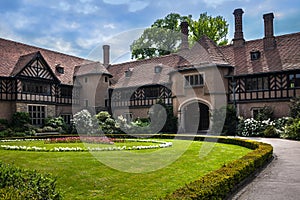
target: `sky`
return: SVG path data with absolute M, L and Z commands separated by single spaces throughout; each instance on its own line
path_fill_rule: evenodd
M 233 11 L 237 8 L 242 8 L 244 12 L 243 17 L 243 26 L 244 38 L 247 40 L 259 39 L 264 36 L 263 14 L 273 12 L 275 17 L 274 20 L 274 30 L 275 36 L 278 35 L 300 32 L 300 0 L 47 0 L 0 0 L 0 37 L 7 39 L 80 57 L 89 59 L 102 61 L 102 45 L 107 44 L 111 45 L 111 63 L 123 62 L 130 59 L 130 44 L 137 39 L 145 28 L 150 27 L 152 23 L 158 19 L 163 18 L 170 13 L 178 13 L 181 15 L 192 15 L 194 19 L 198 19 L 200 14 L 205 12 L 214 17 L 219 15 L 225 18 L 229 25 L 229 32 L 227 38 L 231 41 L 234 34 L 234 22 Z

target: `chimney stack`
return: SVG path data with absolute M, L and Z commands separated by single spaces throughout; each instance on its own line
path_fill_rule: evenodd
M 110 62 L 110 46 L 108 45 L 103 45 L 103 64 L 105 67 L 109 67 L 108 66 Z
M 180 25 L 181 29 L 181 45 L 180 50 L 184 50 L 189 49 L 188 34 L 189 30 L 188 29 L 188 22 L 184 21 L 183 22 L 182 21 Z
M 276 43 L 274 35 L 274 31 L 273 24 L 274 15 L 273 13 L 263 14 L 264 24 L 264 31 L 265 35 L 263 40 L 264 42 L 264 48 L 265 50 L 270 49 L 274 49 L 276 47 Z
M 234 46 L 238 46 L 237 47 L 244 45 L 245 42 L 242 29 L 242 17 L 243 13 L 244 13 L 242 9 L 238 8 L 240 9 L 235 9 L 233 13 L 235 18 L 235 30 L 233 42 Z

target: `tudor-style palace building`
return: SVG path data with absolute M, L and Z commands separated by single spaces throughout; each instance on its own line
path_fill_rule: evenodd
M 0 110 L 0 118 L 10 119 L 13 113 L 18 111 L 29 112 L 33 125 L 42 125 L 46 116 L 62 116 L 69 122 L 73 112 L 85 108 L 93 112 L 108 110 L 115 116 L 122 115 L 128 119 L 148 117 L 152 106 L 159 101 L 173 106 L 174 115 L 178 117 L 180 129 L 188 132 L 190 127 L 196 127 L 200 130 L 208 130 L 211 126 L 211 113 L 214 109 L 229 104 L 235 105 L 240 116 L 251 117 L 260 109 L 265 106 L 270 106 L 274 111 L 275 117 L 287 116 L 289 112 L 289 100 L 300 95 L 300 33 L 295 33 L 277 36 L 274 35 L 273 21 L 274 17 L 273 13 L 263 14 L 264 26 L 264 38 L 255 40 L 245 41 L 242 28 L 243 9 L 234 10 L 235 28 L 234 37 L 231 44 L 224 46 L 218 46 L 205 35 L 190 49 L 187 38 L 189 25 L 185 22 L 181 23 L 182 39 L 180 50 L 176 53 L 164 56 L 118 64 L 109 64 L 109 45 L 103 45 L 104 55 L 103 63 L 92 61 L 7 40 L 0 38 Z M 193 118 L 197 119 L 197 124 L 194 123 Z

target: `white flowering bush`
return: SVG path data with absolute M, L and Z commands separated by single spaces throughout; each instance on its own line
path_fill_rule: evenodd
M 244 119 L 240 117 L 239 120 L 238 131 L 238 135 L 248 137 L 254 136 L 253 137 L 257 136 L 270 137 L 283 137 L 283 135 L 288 131 L 286 131 L 289 124 L 291 124 L 292 119 L 289 117 L 284 117 L 273 120 L 273 121 L 269 119 L 267 120 L 256 120 L 252 118 Z
M 85 109 L 81 111 L 76 113 L 73 118 L 73 121 L 77 130 L 78 133 L 81 134 L 85 134 L 89 135 L 96 134 L 98 131 L 98 123 L 96 118 L 89 113 L 89 111 L 85 110 Z
M 264 130 L 269 126 L 275 126 L 275 123 L 269 119 L 267 120 L 263 120 L 261 121 L 250 118 L 246 119 L 240 118 L 238 128 L 238 135 L 248 137 L 263 136 Z

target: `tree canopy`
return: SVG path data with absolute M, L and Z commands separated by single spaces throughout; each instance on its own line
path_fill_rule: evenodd
M 204 34 L 211 39 L 219 45 L 225 45 L 228 41 L 226 37 L 228 33 L 228 26 L 227 22 L 223 17 L 219 16 L 215 17 L 209 16 L 205 13 L 200 14 L 199 19 L 193 20 L 191 15 L 186 16 L 182 16 L 176 13 L 169 13 L 166 17 L 162 19 L 158 19 L 152 24 L 150 28 L 145 29 L 141 37 L 136 40 L 131 44 L 130 49 L 131 47 L 132 58 L 137 59 L 142 59 L 165 55 L 175 52 L 179 49 L 181 42 L 181 31 L 180 24 L 184 21 L 188 22 L 190 31 L 189 36 L 189 43 L 192 44 L 200 39 Z

